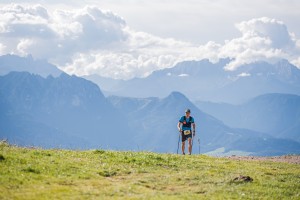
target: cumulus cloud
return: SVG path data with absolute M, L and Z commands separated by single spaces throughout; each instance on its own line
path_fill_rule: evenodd
M 56 10 L 51 13 L 44 7 L 40 5 L 28 6 L 23 6 L 15 4 L 11 4 L 0 8 L 0 54 L 11 53 L 22 55 L 31 54 L 36 58 L 44 58 L 55 64 L 68 73 L 79 75 L 97 74 L 108 77 L 128 79 L 129 78 L 146 76 L 155 70 L 174 66 L 178 62 L 186 60 L 198 60 L 206 58 L 213 62 L 217 62 L 221 58 L 232 58 L 231 62 L 226 66 L 226 70 L 233 70 L 244 64 L 262 60 L 269 62 L 275 62 L 281 59 L 286 59 L 300 67 L 300 43 L 293 34 L 289 32 L 284 23 L 275 19 L 265 18 L 253 19 L 236 24 L 236 28 L 240 31 L 241 36 L 227 41 L 221 44 L 211 41 L 201 46 L 169 38 L 162 38 L 143 32 L 135 31 L 128 26 L 123 18 L 110 11 L 106 11 L 94 6 L 87 6 L 81 9 L 73 10 Z
M 25 7 L 16 4 L 12 4 L 7 6 L 0 9 L 1 22 L 0 29 L 1 36 L 5 36 L 10 38 L 27 37 L 40 37 L 47 38 L 52 36 L 53 32 L 49 28 L 48 24 L 49 22 L 49 18 L 48 13 L 46 9 L 39 5 L 35 5 L 31 7 Z
M 253 19 L 248 21 L 244 21 L 236 25 L 236 26 L 243 36 L 225 42 L 225 43 L 219 50 L 220 52 L 219 57 L 229 57 L 235 59 L 225 67 L 228 70 L 233 70 L 244 64 L 259 61 L 275 62 L 281 59 L 286 59 L 300 67 L 299 62 L 297 65 L 297 59 L 299 59 L 300 49 L 297 45 L 298 41 L 293 34 L 289 33 L 287 27 L 283 22 L 273 19 L 262 17 L 264 18 Z
M 1 42 L 7 47 L 7 52 L 11 52 L 23 55 L 25 51 L 33 56 L 45 58 L 53 60 L 61 66 L 67 61 L 72 61 L 66 57 L 72 57 L 75 53 L 99 49 L 111 49 L 114 43 L 119 43 L 126 40 L 127 36 L 123 29 L 125 26 L 125 22 L 123 19 L 109 11 L 104 11 L 92 6 L 87 6 L 82 9 L 69 11 L 61 10 L 57 10 L 50 15 L 46 9 L 40 5 L 28 6 L 27 7 L 15 4 L 0 8 L 0 36 Z

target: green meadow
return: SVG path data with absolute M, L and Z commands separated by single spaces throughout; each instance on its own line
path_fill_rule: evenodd
M 9 145 L 5 142 L 0 142 L 0 199 L 103 199 L 300 199 L 300 165 L 268 161 L 242 161 L 199 155 L 186 156 L 171 154 L 162 154 L 147 152 L 128 152 L 100 150 L 90 150 L 84 151 L 53 149 L 48 150 L 31 148 L 23 148 Z M 254 180 L 250 182 L 233 180 L 240 175 L 249 176 Z

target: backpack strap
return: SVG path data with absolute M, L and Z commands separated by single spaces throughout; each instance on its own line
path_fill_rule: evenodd
M 189 122 L 187 122 L 186 118 L 186 116 L 184 116 L 184 122 L 185 120 L 188 124 L 189 123 L 192 121 L 193 117 L 191 115 L 189 118 Z

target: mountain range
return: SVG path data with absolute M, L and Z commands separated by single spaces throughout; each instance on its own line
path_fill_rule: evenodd
M 127 145 L 124 141 L 128 139 L 129 130 L 120 113 L 109 103 L 100 90 L 98 86 L 91 82 L 75 76 L 70 76 L 64 73 L 55 78 L 51 76 L 44 78 L 38 75 L 34 75 L 27 72 L 12 72 L 7 75 L 0 77 L 1 113 L 1 138 L 5 138 L 14 143 L 22 145 L 31 145 L 47 147 L 89 148 L 96 147 L 122 149 Z
M 26 71 L 35 74 L 37 74 L 45 78 L 50 75 L 54 77 L 58 77 L 63 72 L 60 70 L 54 65 L 49 63 L 45 60 L 38 60 L 34 59 L 30 54 L 26 57 L 21 57 L 16 55 L 10 54 L 6 54 L 8 55 L 4 55 L 0 56 L 0 75 L 5 75 L 13 71 L 22 72 Z
M 197 136 L 194 140 L 194 152 L 198 152 L 198 138 L 200 138 L 201 152 L 210 152 L 219 153 L 215 150 L 222 150 L 221 154 L 241 153 L 245 155 L 249 154 L 254 155 L 280 155 L 287 151 L 291 153 L 296 153 L 300 152 L 300 143 L 294 141 L 289 139 L 277 138 L 260 132 L 238 128 L 232 128 L 226 125 L 221 121 L 210 115 L 200 110 L 185 96 L 178 92 L 173 92 L 165 98 L 135 98 L 112 96 L 108 97 L 109 101 L 126 116 L 130 123 L 129 125 L 132 130 L 138 130 L 133 140 L 141 147 L 146 150 L 160 152 L 175 152 L 178 138 L 178 131 L 176 127 L 179 119 L 183 114 L 184 109 L 188 107 L 192 110 L 192 114 L 195 118 Z
M 300 143 L 286 139 L 280 139 L 250 130 L 230 128 L 218 119 L 201 111 L 181 93 L 173 92 L 165 98 L 136 98 L 112 96 L 105 98 L 101 91 L 94 83 L 78 77 L 62 74 L 56 78 L 49 76 L 45 78 L 25 72 L 12 72 L 7 75 L 0 77 L 1 111 L 1 132 L 0 137 L 20 145 L 29 145 L 49 147 L 79 148 L 83 149 L 90 148 L 137 150 L 174 153 L 178 147 L 178 131 L 176 127 L 178 120 L 185 108 L 190 108 L 197 124 L 197 135 L 194 152 L 197 151 L 197 139 L 200 138 L 201 152 L 212 152 L 218 149 L 223 149 L 223 153 L 240 152 L 244 154 L 261 155 L 275 155 L 289 153 L 300 153 Z M 261 140 L 264 145 L 258 146 Z
M 190 108 L 195 119 L 197 127 L 197 131 L 193 150 L 195 154 L 199 152 L 216 155 L 230 155 L 234 154 L 249 155 L 276 155 L 300 153 L 299 132 L 299 95 L 275 94 L 261 95 L 238 106 L 224 103 L 219 105 L 212 102 L 195 101 L 195 105 L 183 92 L 172 91 L 165 96 L 143 97 L 118 96 L 114 95 L 105 97 L 100 88 L 92 82 L 82 78 L 65 74 L 56 68 L 49 71 L 59 71 L 60 75 L 45 74 L 33 73 L 30 66 L 24 65 L 19 72 L 9 72 L 4 75 L 0 76 L 0 139 L 6 139 L 12 143 L 24 146 L 32 145 L 48 148 L 64 148 L 83 149 L 98 148 L 120 150 L 131 150 L 165 152 L 173 153 L 177 151 L 179 135 L 176 126 L 185 109 Z M 156 86 L 156 92 L 167 92 L 166 88 L 171 87 L 176 80 L 197 74 L 197 71 L 189 71 L 191 75 L 173 76 L 172 83 L 158 77 L 171 77 L 170 72 L 183 74 L 194 68 L 190 66 L 206 64 L 207 74 L 202 76 L 204 82 L 219 80 L 219 76 L 224 73 L 222 67 L 227 61 L 219 62 L 219 69 L 210 67 L 218 65 L 204 60 L 199 62 L 185 62 L 192 64 L 185 66 L 176 66 L 172 69 L 166 69 L 154 73 L 149 77 L 145 78 L 150 85 L 152 77 L 152 87 Z M 287 77 L 295 77 L 288 83 L 297 87 L 297 69 L 292 68 L 291 74 Z M 1 56 L 0 61 L 0 70 L 7 68 L 2 60 L 6 56 Z M 134 79 L 140 84 L 146 95 L 148 90 L 139 79 Z M 37 66 L 39 65 L 31 57 L 17 59 L 17 64 L 21 59 L 30 60 Z M 186 83 L 190 84 L 197 80 L 196 76 L 192 79 L 187 79 Z M 287 78 L 277 75 L 281 82 L 288 82 Z M 113 79 L 108 79 L 112 85 L 116 83 Z M 162 80 L 161 84 L 169 84 L 169 86 L 161 85 L 156 82 Z M 280 127 L 276 124 L 279 120 L 283 122 Z M 121 81 L 126 85 L 133 82 Z M 227 114 L 234 117 L 226 119 Z M 267 122 L 267 126 L 263 126 L 263 122 Z M 278 130 L 275 134 L 271 130 Z M 199 70 L 203 73 L 202 66 Z M 14 66 L 12 58 L 11 65 Z M 272 115 L 270 119 L 265 118 Z M 214 74 L 210 71 L 214 69 Z M 49 66 L 52 64 L 40 66 Z M 178 83 L 178 87 L 182 84 Z
M 286 138 L 293 139 L 300 142 L 300 96 L 288 94 L 265 94 L 254 98 L 242 104 L 238 105 L 198 101 L 194 102 L 197 107 L 221 120 L 226 124 L 232 127 L 243 128 L 263 132 L 278 138 Z
M 105 94 L 119 96 L 142 97 L 163 97 L 174 91 L 179 91 L 183 93 L 193 101 L 199 100 L 204 101 L 219 102 L 235 104 L 243 103 L 251 98 L 268 93 L 280 93 L 300 95 L 300 70 L 286 60 L 282 60 L 274 64 L 270 64 L 265 62 L 258 62 L 244 65 L 233 71 L 227 71 L 223 69 L 230 60 L 228 59 L 223 59 L 214 64 L 207 60 L 195 61 L 184 61 L 171 68 L 155 71 L 147 77 L 143 78 L 136 78 L 128 80 L 116 80 L 108 78 L 99 77 L 98 75 L 85 76 L 85 78 L 96 83 L 101 87 Z

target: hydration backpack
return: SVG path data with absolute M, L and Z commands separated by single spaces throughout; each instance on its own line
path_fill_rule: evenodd
M 191 128 L 191 126 L 193 119 L 190 115 L 189 120 L 188 122 L 185 115 L 184 118 L 182 125 L 183 124 L 182 126 L 185 127 Z

